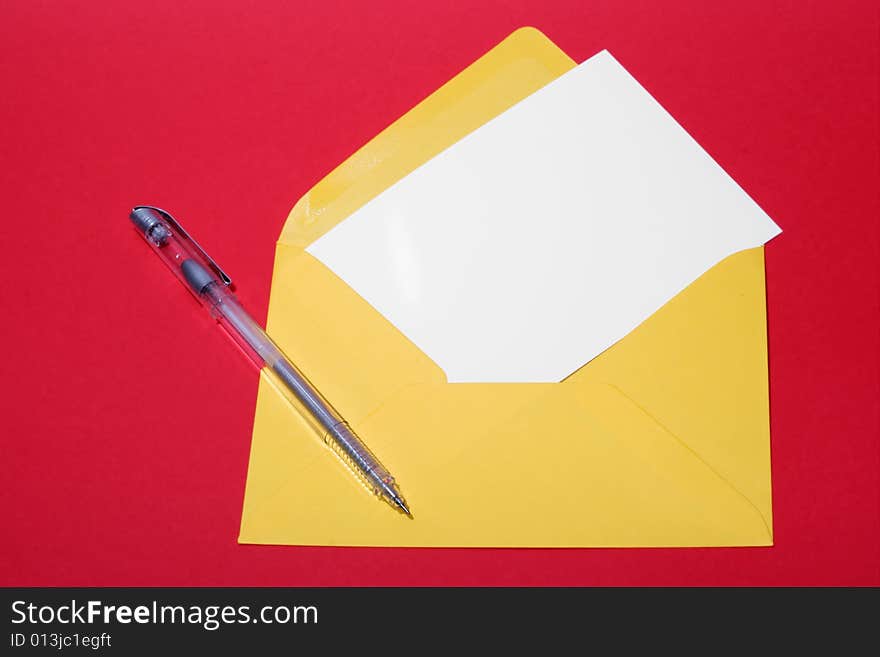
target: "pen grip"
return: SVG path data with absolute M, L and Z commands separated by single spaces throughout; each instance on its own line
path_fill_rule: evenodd
M 361 480 L 372 493 L 383 497 L 386 487 L 395 485 L 394 478 L 367 446 L 359 438 L 346 421 L 342 421 L 329 430 L 324 432 L 323 437 L 326 444 Z

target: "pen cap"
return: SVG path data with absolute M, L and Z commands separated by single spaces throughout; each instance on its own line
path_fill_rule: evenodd
M 170 214 L 153 206 L 137 206 L 130 212 L 130 220 L 151 247 L 185 286 L 202 304 L 226 331 L 232 340 L 254 363 L 259 369 L 278 360 L 279 350 L 258 325 L 241 306 L 229 288 L 231 280 Z
M 130 212 L 130 220 L 151 247 L 181 281 L 201 302 L 206 303 L 203 293 L 212 282 L 221 285 L 230 283 L 228 278 L 170 215 L 162 210 L 148 206 L 137 206 Z

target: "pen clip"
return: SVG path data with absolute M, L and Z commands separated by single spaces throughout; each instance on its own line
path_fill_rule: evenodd
M 188 241 L 225 285 L 232 286 L 232 280 L 219 266 L 201 246 L 192 238 L 178 221 L 168 212 L 160 208 L 153 206 L 141 205 L 143 206 L 137 206 L 133 209 L 147 209 L 152 210 L 160 214 L 172 227 L 177 232 L 186 240 Z

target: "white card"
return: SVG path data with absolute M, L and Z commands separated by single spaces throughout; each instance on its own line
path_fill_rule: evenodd
M 716 263 L 735 252 L 761 245 L 781 230 L 606 50 L 566 73 L 432 159 L 341 222 L 307 249 L 373 306 L 445 371 L 450 382 L 557 382 L 614 344 Z

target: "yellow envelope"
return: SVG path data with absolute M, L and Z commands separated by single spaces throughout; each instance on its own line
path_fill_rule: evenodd
M 303 250 L 318 237 L 428 159 L 576 64 L 537 30 L 525 27 L 512 35 L 376 137 L 314 187 L 292 210 L 277 245 L 267 329 L 397 477 L 416 517 L 411 521 L 370 496 L 264 377 L 260 384 L 240 535 L 241 543 L 316 545 L 407 546 L 725 546 L 772 544 L 764 268 L 762 247 L 735 254 L 711 269 L 618 343 L 559 384 L 448 384 L 442 370 L 324 265 Z

